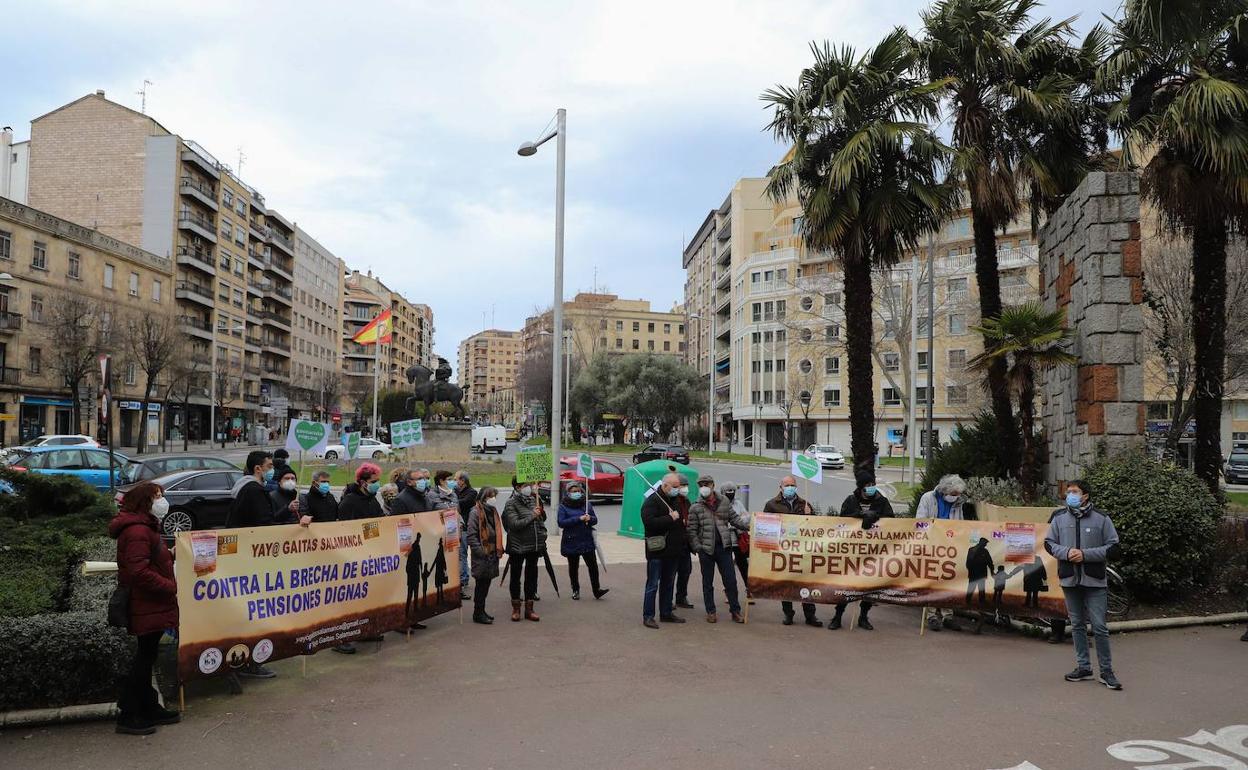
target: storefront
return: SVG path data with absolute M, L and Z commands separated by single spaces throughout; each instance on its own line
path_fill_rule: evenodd
M 72 401 L 66 398 L 35 396 L 22 396 L 19 411 L 20 443 L 48 434 L 70 434 L 78 432 L 73 424 Z
M 119 401 L 118 405 L 120 416 L 120 446 L 137 446 L 138 442 L 139 430 L 143 429 L 144 422 L 140 417 L 142 403 L 138 401 Z M 150 402 L 148 406 L 147 419 L 145 425 L 145 445 L 150 446 L 158 445 L 161 441 L 160 422 L 160 414 L 162 407 L 160 403 Z

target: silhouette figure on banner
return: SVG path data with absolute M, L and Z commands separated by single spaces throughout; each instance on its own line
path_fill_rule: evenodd
M 422 534 L 418 531 L 408 556 L 406 565 L 407 587 L 407 595 L 405 607 L 405 615 L 410 621 L 413 602 L 418 609 L 421 605 L 420 587 L 423 564 L 423 558 L 420 547 Z
M 444 593 L 443 586 L 449 583 L 448 571 L 443 540 L 439 539 L 436 553 L 433 562 L 437 606 L 442 606 L 444 599 Z
M 994 569 L 994 563 L 991 555 L 988 550 L 988 539 L 981 537 L 976 545 L 971 547 L 967 552 L 966 565 L 968 573 L 968 585 L 966 597 L 966 605 L 971 606 L 973 595 L 977 590 L 979 594 L 979 603 L 981 607 L 987 607 L 986 581 Z
M 996 615 L 1000 618 L 1002 614 L 1002 607 L 1003 595 L 1006 589 L 1008 581 L 1024 569 L 1023 564 L 1006 573 L 1005 566 L 997 566 L 994 576 L 994 581 L 993 604 Z
M 1023 585 L 1025 597 L 1024 606 L 1039 609 L 1039 594 L 1048 590 L 1047 581 L 1047 571 L 1041 558 L 1037 555 L 1032 563 L 1023 565 L 1024 571 Z

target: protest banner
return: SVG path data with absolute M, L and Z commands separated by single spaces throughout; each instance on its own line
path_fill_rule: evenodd
M 552 453 L 547 446 L 527 448 L 517 454 L 515 466 L 517 480 L 522 483 L 550 480 L 552 476 Z
M 1066 617 L 1066 609 L 1058 578 L 1056 561 L 1044 549 L 1045 524 L 885 518 L 866 530 L 859 519 L 840 517 L 817 517 L 756 513 L 751 528 L 749 590 L 755 598 L 832 604 L 844 600 L 866 599 L 887 603 L 993 611 L 1020 616 Z
M 423 425 L 421 419 L 412 419 L 403 421 L 392 422 L 389 426 L 391 445 L 395 448 L 404 448 L 410 446 L 424 444 Z
M 332 430 L 327 424 L 306 420 L 292 420 L 286 438 L 285 448 L 289 451 L 298 452 L 324 453 Z
M 177 537 L 175 569 L 180 613 L 178 660 L 179 677 L 182 682 L 246 665 L 317 652 L 346 642 L 408 627 L 413 623 L 460 607 L 458 510 L 450 510 L 317 524 L 180 532 Z

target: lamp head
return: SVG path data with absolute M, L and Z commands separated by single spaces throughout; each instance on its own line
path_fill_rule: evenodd
M 526 157 L 534 155 L 537 151 L 537 145 L 530 141 L 526 141 L 519 147 L 517 151 L 520 156 Z

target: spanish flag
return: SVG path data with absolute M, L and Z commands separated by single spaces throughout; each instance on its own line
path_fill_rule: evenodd
M 352 338 L 353 342 L 363 345 L 374 344 L 378 342 L 387 343 L 392 342 L 392 317 L 391 310 L 387 309 L 381 313 L 363 328 Z

